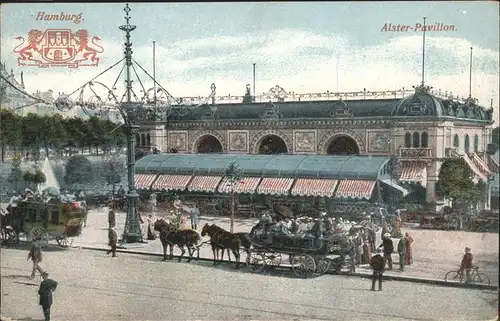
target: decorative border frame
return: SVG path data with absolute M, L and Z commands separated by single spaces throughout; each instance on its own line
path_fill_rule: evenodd
M 229 130 L 227 131 L 228 151 L 231 152 L 243 152 L 248 153 L 249 151 L 250 144 L 249 139 L 249 131 L 247 130 Z M 245 147 L 241 148 L 242 149 L 233 148 L 232 141 L 232 136 L 236 134 L 241 134 L 244 136 L 245 140 Z
M 187 151 L 187 147 L 188 133 L 187 131 L 169 131 L 167 132 L 168 144 L 168 148 L 177 148 L 179 152 L 180 151 L 184 151 L 183 152 Z M 175 135 L 180 135 L 181 137 L 184 136 L 184 146 L 182 146 L 182 149 L 175 144 L 172 143 L 172 139 L 174 135 L 175 138 Z
M 305 129 L 301 130 L 293 130 L 293 137 L 294 153 L 316 153 L 317 149 L 317 130 L 315 129 Z M 297 134 L 313 134 L 313 141 L 312 141 L 309 149 L 303 149 L 299 148 L 297 144 L 299 140 L 297 137 Z

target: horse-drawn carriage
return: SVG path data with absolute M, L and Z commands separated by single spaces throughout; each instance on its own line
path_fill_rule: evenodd
M 24 233 L 28 242 L 38 240 L 42 247 L 48 245 L 49 240 L 49 236 L 54 237 L 58 244 L 63 247 L 67 247 L 72 243 L 70 238 L 80 235 L 87 215 L 87 209 L 84 203 L 75 201 L 63 201 L 59 199 L 53 198 L 46 201 L 39 198 L 24 200 L 15 200 L 10 203 L 7 208 L 7 212 L 2 215 L 1 230 L 2 242 L 14 243 L 18 242 L 21 234 Z
M 332 262 L 343 264 L 349 256 L 349 252 L 352 248 L 348 231 L 327 231 L 323 235 L 323 230 L 321 220 L 317 219 L 311 229 L 304 233 L 295 233 L 285 230 L 278 230 L 269 222 L 259 222 L 252 230 L 250 234 L 250 238 L 252 246 L 247 261 L 252 271 L 257 273 L 263 271 L 266 266 L 277 267 L 281 265 L 283 260 L 283 255 L 288 256 L 288 260 L 295 275 L 299 277 L 306 278 L 315 274 L 320 275 L 325 273 L 330 269 Z

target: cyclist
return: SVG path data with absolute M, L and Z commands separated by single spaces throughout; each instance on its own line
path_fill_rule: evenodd
M 473 260 L 473 256 L 469 247 L 465 247 L 465 253 L 462 260 L 460 268 L 460 270 L 463 274 L 464 269 L 466 273 L 466 282 L 469 282 L 470 280 L 470 271 L 473 267 L 473 263 L 472 265 Z

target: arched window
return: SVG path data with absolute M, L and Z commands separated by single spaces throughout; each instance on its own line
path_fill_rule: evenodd
M 425 132 L 424 131 L 421 135 L 421 147 L 426 148 L 428 147 L 428 134 Z
M 466 134 L 464 140 L 464 150 L 466 154 L 467 152 L 467 155 L 470 151 L 470 141 L 469 136 L 470 135 Z
M 412 147 L 415 148 L 419 148 L 420 146 L 420 134 L 418 132 L 414 132 L 413 135 L 413 142 Z
M 412 138 L 411 133 L 407 132 L 405 135 L 405 147 L 407 148 L 411 148 L 412 144 Z
M 147 135 L 147 146 L 150 147 L 151 145 L 151 138 L 149 132 Z
M 146 136 L 143 132 L 143 134 L 141 134 L 141 142 L 140 146 L 143 147 L 146 143 Z
M 479 152 L 479 139 L 478 135 L 475 135 L 474 138 L 474 152 L 477 152 L 475 153 Z
M 459 136 L 456 134 L 455 133 L 453 144 L 454 147 L 458 148 L 460 147 L 459 140 Z
M 136 136 L 136 143 L 135 141 L 136 146 L 140 146 L 140 135 L 138 133 L 134 136 Z

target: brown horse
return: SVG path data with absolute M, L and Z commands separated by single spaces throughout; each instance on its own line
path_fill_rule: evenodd
M 180 262 L 185 253 L 185 247 L 187 247 L 189 256 L 188 261 L 189 263 L 192 260 L 194 252 L 197 251 L 198 253 L 198 259 L 199 257 L 199 243 L 201 239 L 200 234 L 193 230 L 179 230 L 173 223 L 169 223 L 162 219 L 158 219 L 154 224 L 154 230 L 159 231 L 160 233 L 160 240 L 162 244 L 163 248 L 163 260 L 173 259 L 173 249 L 174 245 L 178 246 L 182 252 L 178 260 Z M 167 245 L 170 250 L 170 257 L 167 256 Z
M 203 236 L 208 235 L 210 238 L 210 243 L 212 248 L 214 265 L 223 261 L 224 251 L 227 250 L 230 263 L 231 261 L 230 251 L 235 256 L 236 262 L 236 268 L 239 268 L 240 262 L 240 255 L 239 250 L 242 244 L 239 236 L 229 232 L 221 228 L 214 224 L 210 225 L 207 222 L 203 227 L 201 235 Z M 222 251 L 220 261 L 219 258 L 219 251 Z

